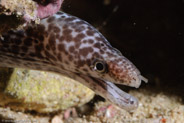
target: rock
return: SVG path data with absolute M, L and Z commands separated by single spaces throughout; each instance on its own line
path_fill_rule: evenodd
M 1 67 L 0 72 L 0 105 L 3 106 L 9 107 L 14 110 L 23 111 L 27 111 L 34 110 L 37 112 L 43 113 L 47 113 L 66 109 L 70 107 L 80 106 L 88 102 L 93 98 L 94 94 L 94 92 L 89 89 L 81 84 L 73 80 L 66 77 L 51 73 L 40 71 L 33 70 L 17 69 L 2 69 Z
M 38 22 L 39 22 L 39 18 L 36 17 L 36 3 L 34 1 L 30 0 L 0 0 L 0 34 L 1 34 L 10 30 L 11 29 L 23 28 L 22 27 L 25 21 L 25 19 L 32 20 Z
M 30 18 L 35 18 L 36 14 L 36 8 L 37 10 L 36 3 L 34 1 L 30 0 L 1 0 L 0 3 L 1 10 L 0 13 L 3 14 L 10 15 L 14 14 L 19 15 L 26 15 L 32 17 Z
M 34 21 L 35 23 L 39 23 L 40 19 L 50 16 L 51 16 L 56 13 L 60 9 L 61 5 L 63 2 L 63 0 L 51 0 L 47 1 L 43 0 L 42 1 L 38 0 L 0 0 L 0 34 L 2 34 L 2 33 L 10 30 L 11 29 L 23 28 L 21 27 L 24 26 L 25 22 L 29 22 Z

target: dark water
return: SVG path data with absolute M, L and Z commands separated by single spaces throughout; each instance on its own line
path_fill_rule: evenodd
M 181 95 L 184 91 L 184 36 L 184 1 L 180 0 L 112 0 L 108 5 L 104 4 L 104 0 L 65 0 L 65 1 L 62 7 L 64 11 L 79 17 L 87 21 L 99 29 L 103 34 L 111 43 L 115 47 L 117 48 L 129 59 L 139 68 L 143 75 L 149 79 L 149 83 L 146 85 L 143 84 L 143 87 L 148 86 L 155 88 L 163 88 L 167 91 Z M 108 23 L 102 27 L 104 21 Z M 117 9 L 117 11 L 113 12 L 113 9 Z

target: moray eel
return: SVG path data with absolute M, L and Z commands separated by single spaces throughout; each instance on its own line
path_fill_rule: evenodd
M 80 82 L 88 87 L 106 99 L 120 107 L 128 111 L 135 110 L 138 106 L 138 100 L 134 97 L 123 91 L 118 88 L 115 84 L 121 84 L 129 86 L 138 88 L 141 84 L 141 80 L 147 82 L 147 80 L 142 76 L 137 68 L 126 58 L 121 54 L 121 52 L 111 46 L 104 36 L 100 33 L 92 26 L 88 23 L 74 16 L 67 14 L 63 12 L 58 12 L 58 13 L 48 18 L 41 20 L 40 24 L 28 23 L 23 29 L 19 30 L 11 30 L 6 33 L 2 34 L 0 40 L 0 67 L 15 67 L 48 71 L 58 73 L 64 75 Z

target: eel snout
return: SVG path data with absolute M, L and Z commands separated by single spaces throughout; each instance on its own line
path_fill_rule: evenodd
M 132 87 L 139 88 L 139 86 L 140 86 L 142 81 L 146 83 L 148 82 L 148 79 L 144 77 L 141 75 L 135 75 L 137 76 L 133 77 L 135 79 L 132 79 L 129 86 Z

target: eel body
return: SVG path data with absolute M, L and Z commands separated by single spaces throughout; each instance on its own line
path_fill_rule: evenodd
M 136 109 L 138 105 L 138 102 L 136 98 L 124 92 L 116 87 L 114 83 L 121 84 L 129 86 L 138 88 L 141 84 L 141 80 L 148 81 L 143 77 L 142 77 L 138 69 L 126 58 L 116 49 L 111 46 L 110 44 L 96 29 L 86 22 L 76 17 L 70 15 L 63 12 L 58 12 L 58 13 L 48 18 L 41 20 L 40 24 L 27 24 L 23 29 L 19 30 L 11 30 L 6 33 L 2 34 L 0 38 L 0 67 L 15 67 L 48 71 L 55 72 L 67 76 L 80 82 L 95 91 L 95 92 L 111 102 L 128 111 Z

